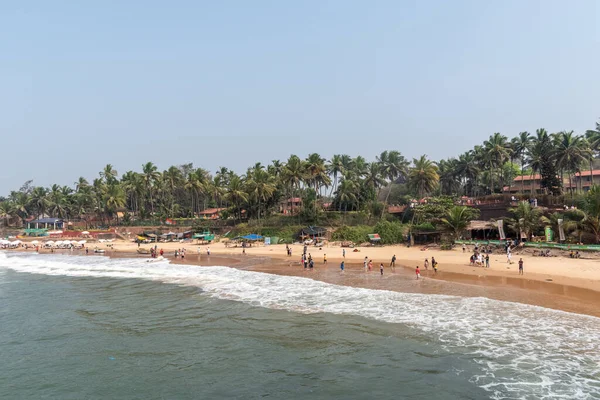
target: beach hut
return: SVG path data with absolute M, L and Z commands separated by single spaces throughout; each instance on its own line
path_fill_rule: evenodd
M 488 221 L 472 220 L 469 224 L 465 230 L 469 232 L 469 236 L 471 239 L 488 240 L 494 238 L 498 236 L 498 229 L 496 225 Z
M 322 227 L 314 226 L 308 226 L 308 227 L 301 229 L 298 235 L 301 239 L 316 239 L 323 238 L 325 237 L 327 233 L 327 229 Z

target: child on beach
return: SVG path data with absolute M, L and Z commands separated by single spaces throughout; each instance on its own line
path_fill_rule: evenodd
M 207 256 L 210 256 L 210 247 L 207 247 Z
M 417 281 L 420 277 L 420 270 L 418 266 L 416 266 L 416 271 L 415 269 L 416 276 Z
M 372 271 L 372 268 L 373 264 L 372 260 L 369 260 L 368 267 L 368 271 Z
M 326 265 L 327 265 L 327 256 L 325 253 L 323 256 L 323 264 Z
M 434 257 L 432 257 L 431 260 L 431 264 L 434 271 L 434 274 L 437 274 L 437 266 L 438 264 Z
M 395 254 L 394 254 L 391 260 L 390 266 L 392 269 L 393 271 L 395 268 L 395 263 L 396 259 L 397 259 Z
M 365 257 L 363 263 L 365 273 L 366 271 L 367 273 L 368 267 L 368 259 L 369 258 Z
M 489 258 L 489 254 L 487 254 L 485 258 L 485 264 L 486 268 L 489 268 L 490 266 Z
M 345 257 L 345 253 L 346 255 L 345 249 L 342 249 L 342 255 L 344 259 Z
M 424 262 L 424 266 L 425 270 L 428 270 L 429 262 L 428 258 L 426 258 Z
M 523 260 L 524 259 L 520 258 L 519 263 L 519 275 L 523 275 L 524 274 L 523 271 Z
M 380 263 L 380 273 L 382 277 L 384 273 L 384 268 L 383 263 Z

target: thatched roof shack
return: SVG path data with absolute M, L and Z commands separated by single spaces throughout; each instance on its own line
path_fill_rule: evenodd
M 496 227 L 493 223 L 489 221 L 484 221 L 474 220 L 472 221 L 471 221 L 466 229 L 471 231 L 474 230 L 481 230 L 496 229 Z
M 469 223 L 466 229 L 469 233 L 471 238 L 489 239 L 497 235 L 498 228 L 493 222 L 489 221 L 474 220 Z

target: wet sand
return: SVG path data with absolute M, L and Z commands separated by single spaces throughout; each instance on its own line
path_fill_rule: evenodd
M 362 262 L 346 262 L 345 272 L 341 274 L 338 260 L 328 260 L 328 265 L 323 265 L 322 260 L 315 262 L 314 270 L 305 270 L 296 260 L 285 257 L 277 257 L 224 254 L 199 255 L 188 252 L 185 259 L 175 258 L 171 255 L 166 257 L 173 263 L 203 266 L 227 266 L 245 270 L 291 276 L 300 276 L 333 284 L 381 290 L 387 290 L 410 293 L 437 294 L 471 297 L 483 297 L 497 300 L 515 302 L 600 317 L 600 292 L 594 290 L 552 282 L 545 282 L 528 278 L 504 276 L 481 276 L 454 272 L 440 271 L 436 274 L 430 269 L 421 271 L 421 279 L 417 280 L 413 267 L 397 265 L 393 270 L 389 267 L 384 267 L 384 276 L 380 274 L 379 267 L 374 265 L 373 270 L 365 273 Z M 140 255 L 136 253 L 112 251 L 105 253 L 112 257 L 134 257 L 149 258 L 149 255 Z M 416 304 L 416 307 L 431 307 L 433 304 Z
M 164 249 L 166 258 L 172 262 L 204 266 L 224 266 L 253 271 L 293 276 L 301 276 L 339 285 L 412 293 L 439 294 L 472 297 L 484 297 L 497 300 L 517 302 L 600 317 L 600 259 L 570 259 L 562 257 L 533 257 L 529 254 L 513 253 L 515 263 L 508 264 L 503 254 L 491 255 L 491 268 L 468 266 L 468 255 L 458 249 L 453 251 L 427 250 L 397 246 L 370 248 L 346 249 L 345 272 L 340 274 L 341 247 L 308 248 L 308 252 L 314 256 L 315 270 L 306 272 L 299 262 L 302 245 L 292 245 L 293 257 L 286 257 L 285 245 L 265 246 L 254 246 L 242 254 L 242 248 L 225 247 L 221 242 L 210 245 L 211 256 L 206 256 L 208 246 L 189 243 L 158 243 L 159 248 Z M 136 253 L 137 244 L 117 240 L 110 247 L 105 244 L 89 244 L 91 256 L 94 246 L 105 249 L 104 255 L 112 257 L 150 257 Z M 440 265 L 438 273 L 423 268 L 422 259 L 435 256 Z M 365 256 L 373 259 L 373 271 L 365 273 L 362 262 Z M 186 260 L 173 258 L 175 250 L 187 246 Z M 525 261 L 525 276 L 518 275 L 516 262 L 522 256 Z M 392 254 L 397 254 L 398 260 L 394 271 L 388 266 Z M 417 280 L 415 274 L 415 264 L 420 266 L 422 278 Z M 384 262 L 384 276 L 379 273 L 379 262 Z M 323 254 L 328 254 L 328 265 L 323 265 Z M 72 253 L 86 255 L 83 250 Z M 432 305 L 418 304 L 418 308 Z M 338 253 L 340 257 L 329 257 Z M 149 249 L 149 244 L 141 247 Z M 48 249 L 41 253 L 51 253 Z

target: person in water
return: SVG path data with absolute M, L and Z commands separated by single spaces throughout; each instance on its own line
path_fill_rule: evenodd
M 382 277 L 384 273 L 384 267 L 383 263 L 380 263 L 380 273 Z
M 343 260 L 340 265 L 341 272 L 344 272 L 345 264 Z
M 391 270 L 395 270 L 396 255 L 394 254 L 391 260 L 390 267 L 393 269 Z
M 418 266 L 417 265 L 415 270 L 416 276 L 417 281 L 420 277 L 420 270 Z

